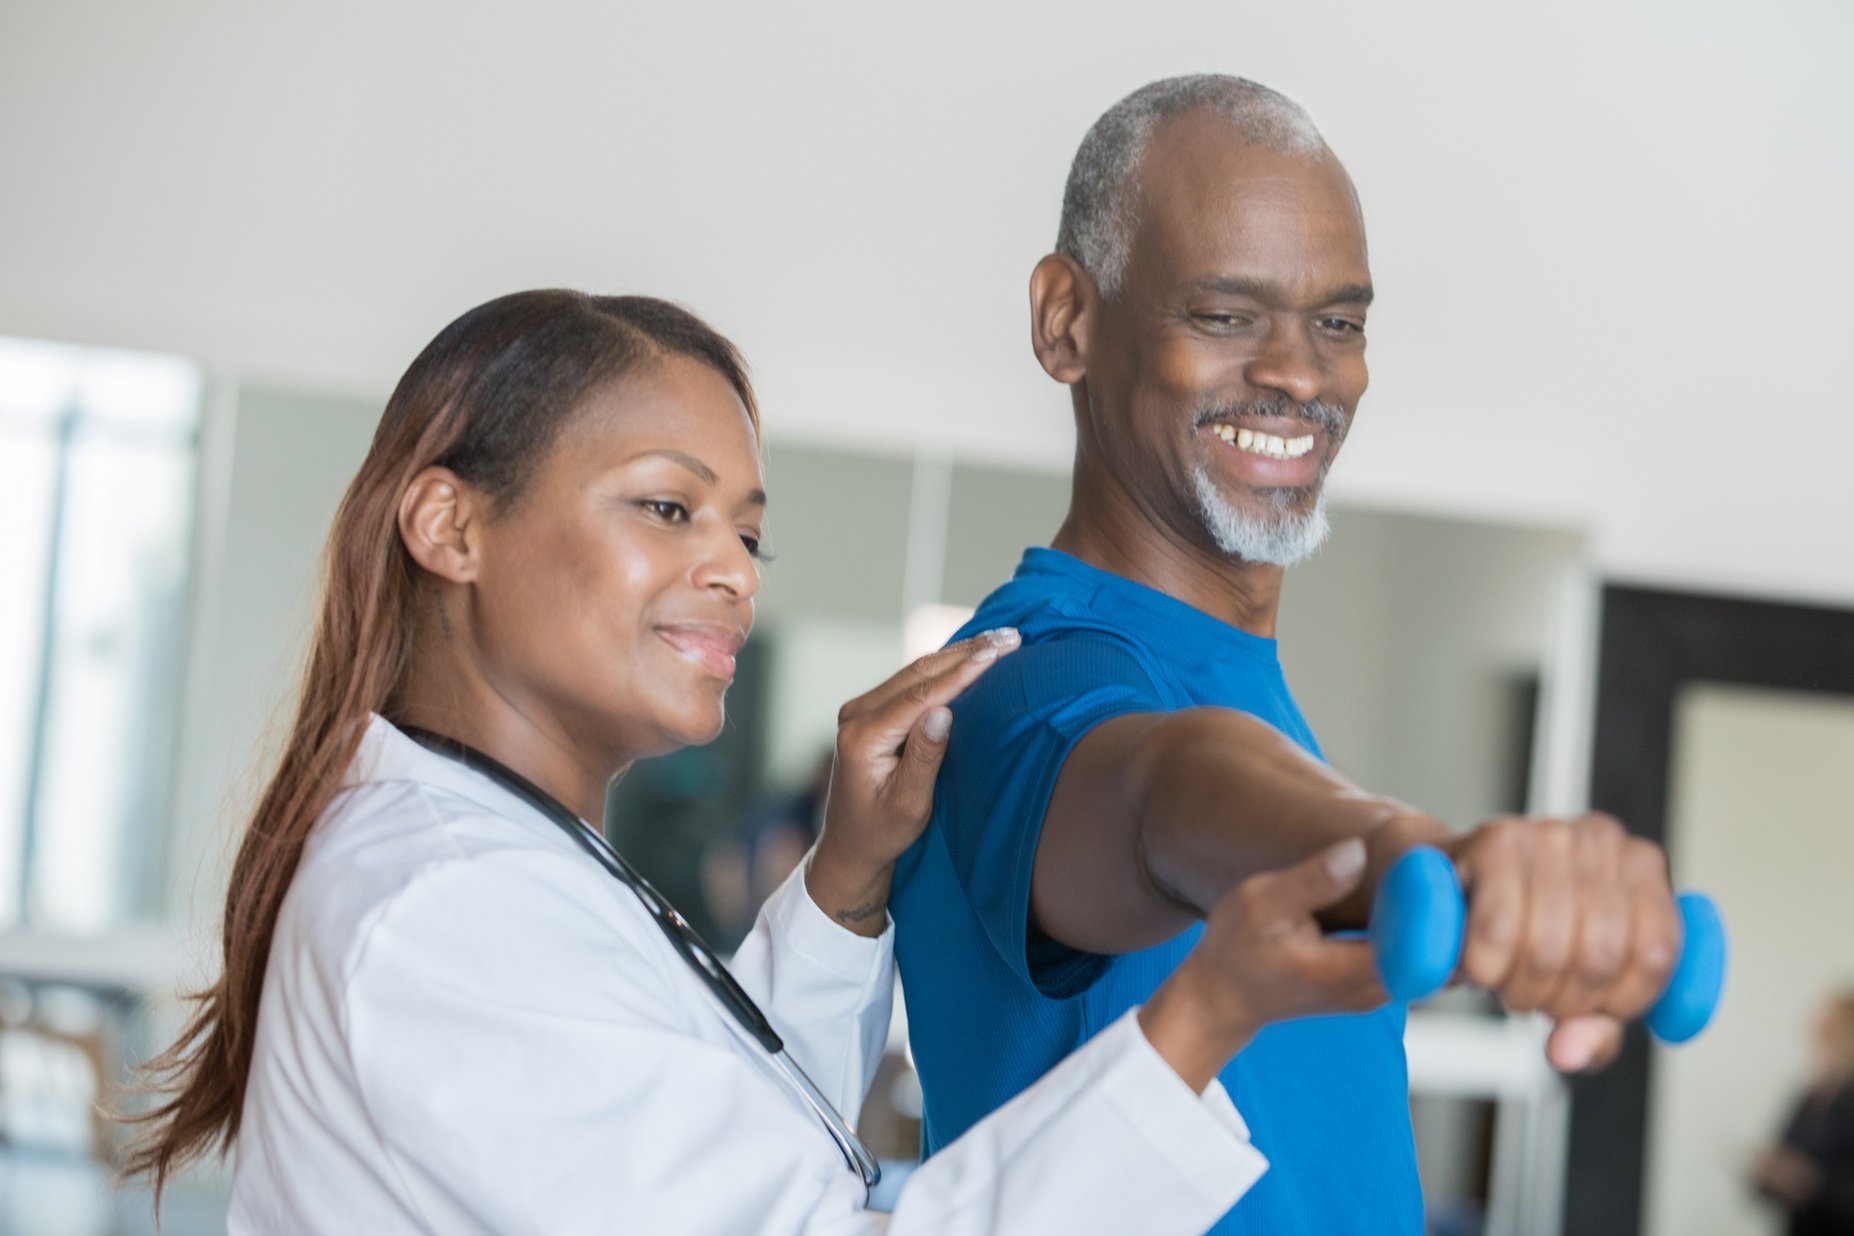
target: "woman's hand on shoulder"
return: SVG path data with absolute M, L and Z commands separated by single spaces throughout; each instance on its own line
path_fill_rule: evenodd
M 812 899 L 838 922 L 861 935 L 878 936 L 885 926 L 890 879 L 895 861 L 922 832 L 932 809 L 934 785 L 953 720 L 948 704 L 1000 657 L 1019 646 L 1018 632 L 1003 628 L 980 634 L 919 659 L 871 691 L 845 704 L 841 710 L 824 826 L 805 877 Z

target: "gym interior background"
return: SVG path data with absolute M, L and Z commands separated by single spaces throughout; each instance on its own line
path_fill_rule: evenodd
M 1776 1230 L 1742 1177 L 1802 1077 L 1809 1010 L 1854 977 L 1854 817 L 1843 784 L 1854 750 L 1854 411 L 1846 385 L 1854 280 L 1854 10 L 1839 4 L 1572 3 L 1549 6 L 1030 3 L 938 6 L 330 3 L 309 8 L 0 1 L 0 1003 L 0 1233 L 68 1236 L 152 1231 L 146 1195 L 105 1187 L 120 1138 L 92 1110 L 176 1025 L 176 994 L 211 970 L 210 922 L 233 833 L 288 701 L 327 522 L 397 373 L 444 321 L 501 291 L 551 285 L 654 293 L 687 303 L 742 343 L 763 394 L 776 561 L 722 743 L 638 769 L 613 795 L 612 832 L 718 938 L 735 932 L 776 853 L 766 824 L 794 818 L 839 703 L 890 671 L 1055 530 L 1073 441 L 1065 399 L 1028 353 L 1025 279 L 1051 241 L 1065 166 L 1088 123 L 1129 88 L 1179 71 L 1238 71 L 1307 103 L 1358 184 L 1373 246 L 1372 388 L 1334 477 L 1335 539 L 1291 579 L 1281 624 L 1288 674 L 1335 764 L 1464 827 L 1503 810 L 1615 807 L 1668 842 L 1678 879 L 1718 895 L 1735 933 L 1734 981 L 1713 1030 L 1678 1053 L 1635 1043 L 1613 1076 L 1568 1088 L 1541 1068 L 1538 1027 L 1456 993 L 1412 1019 L 1412 1098 L 1435 1232 L 1715 1236 Z M 175 1188 L 164 1229 L 179 1236 L 223 1231 L 224 1169 L 208 1166 Z M 889 1155 L 906 1158 L 913 1126 L 903 1026 L 876 1096 Z

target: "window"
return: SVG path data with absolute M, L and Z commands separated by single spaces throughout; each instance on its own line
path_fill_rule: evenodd
M 146 908 L 166 813 L 180 686 L 202 381 L 196 366 L 177 358 L 0 338 L 0 682 L 0 926 L 21 921 L 50 930 L 84 932 Z

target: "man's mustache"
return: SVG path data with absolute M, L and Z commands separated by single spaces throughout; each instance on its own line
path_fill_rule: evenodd
M 1333 434 L 1344 432 L 1347 424 L 1346 414 L 1340 408 L 1323 400 L 1301 402 L 1278 396 L 1273 396 L 1232 403 L 1214 404 L 1201 409 L 1194 419 L 1194 427 L 1201 428 L 1211 423 L 1244 417 L 1267 418 L 1291 418 L 1307 422 Z

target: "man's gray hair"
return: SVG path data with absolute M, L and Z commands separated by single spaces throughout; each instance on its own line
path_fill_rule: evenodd
M 1136 219 L 1139 162 L 1159 122 L 1182 113 L 1206 109 L 1223 117 L 1249 142 L 1284 153 L 1318 157 L 1328 149 L 1306 109 L 1279 92 L 1249 80 L 1228 75 L 1204 74 L 1170 78 L 1144 85 L 1109 108 L 1088 131 L 1075 155 L 1065 189 L 1056 251 L 1076 259 L 1090 274 L 1104 296 L 1115 296 L 1124 275 Z

